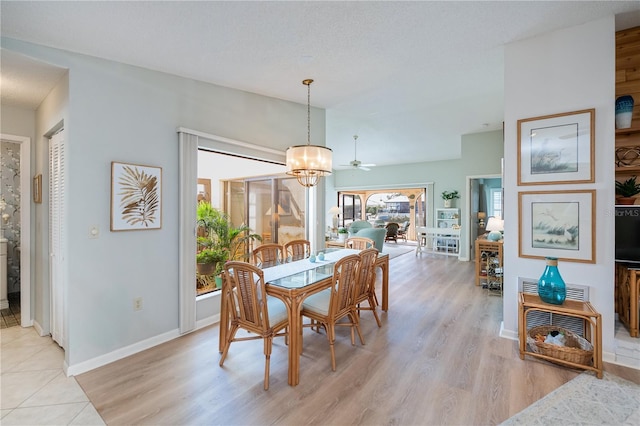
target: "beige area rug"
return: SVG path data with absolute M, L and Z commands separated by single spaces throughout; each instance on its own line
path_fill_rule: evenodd
M 389 260 L 399 256 L 410 252 L 415 251 L 415 247 L 401 245 L 395 246 L 397 245 L 387 244 L 385 242 L 382 252 L 389 254 Z
M 603 379 L 597 379 L 593 373 L 583 373 L 501 424 L 506 426 L 517 425 L 630 425 L 637 426 L 640 422 L 640 386 L 605 372 Z

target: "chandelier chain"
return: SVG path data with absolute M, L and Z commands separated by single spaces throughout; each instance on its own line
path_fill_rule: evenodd
M 308 89 L 307 104 L 307 110 L 308 132 L 307 137 L 308 141 L 308 145 L 310 145 L 310 86 L 313 81 L 314 80 L 305 80 L 305 84 L 306 84 Z

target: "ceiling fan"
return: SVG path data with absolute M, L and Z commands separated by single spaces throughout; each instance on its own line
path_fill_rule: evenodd
M 352 160 L 349 164 L 340 166 L 350 166 L 354 168 L 366 171 L 370 171 L 370 167 L 374 167 L 377 165 L 375 164 L 362 164 L 362 162 L 357 160 L 357 143 L 358 135 L 353 135 L 354 141 L 354 160 Z

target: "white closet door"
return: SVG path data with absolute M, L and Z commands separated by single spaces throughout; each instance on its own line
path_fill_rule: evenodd
M 65 166 L 65 151 L 64 134 L 62 129 L 50 139 L 49 148 L 50 167 L 49 172 L 49 264 L 51 316 L 51 336 L 62 348 L 66 348 L 66 340 L 64 322 L 65 305 L 64 300 L 64 292 L 66 280 L 65 245 L 64 237 L 65 233 L 64 221 L 65 207 L 65 189 L 66 185 Z

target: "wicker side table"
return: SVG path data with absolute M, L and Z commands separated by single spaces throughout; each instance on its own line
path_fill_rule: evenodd
M 567 300 L 561 305 L 555 305 L 546 303 L 541 300 L 538 295 L 519 292 L 518 315 L 520 352 L 520 358 L 524 360 L 526 354 L 528 355 L 576 368 L 594 371 L 600 380 L 603 376 L 602 351 L 602 321 L 601 314 L 597 312 L 589 302 L 572 300 Z M 531 311 L 540 311 L 564 315 L 582 319 L 585 323 L 585 337 L 593 346 L 593 361 L 592 365 L 580 364 L 555 358 L 530 351 L 527 347 L 527 313 Z

